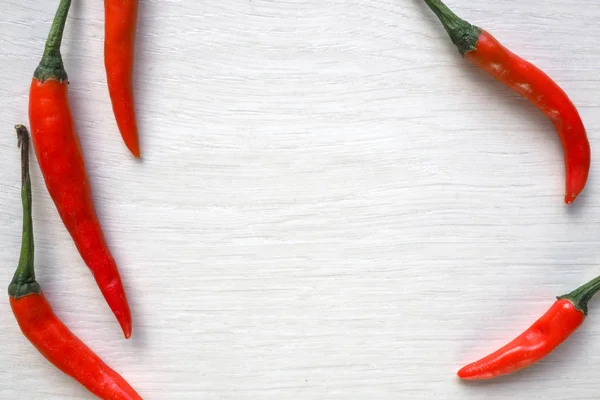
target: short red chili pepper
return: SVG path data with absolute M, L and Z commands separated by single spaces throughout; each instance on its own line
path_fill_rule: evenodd
M 91 271 L 101 291 L 120 324 L 126 337 L 130 337 L 132 328 L 130 311 L 117 266 L 108 248 L 93 204 L 91 188 L 85 168 L 83 156 L 67 97 L 68 77 L 63 65 L 60 50 L 61 40 L 71 1 L 61 0 L 48 37 L 42 59 L 34 74 L 30 89 L 29 114 L 34 147 L 47 188 L 66 227 L 73 239 L 83 259 Z
M 461 54 L 499 81 L 526 98 L 549 117 L 556 129 L 563 147 L 566 176 L 565 203 L 572 203 L 585 186 L 590 168 L 590 147 L 584 125 L 576 108 L 566 94 L 548 75 L 532 64 L 516 55 L 503 46 L 488 32 L 461 19 L 439 0 L 424 0 L 437 16 Z
M 583 322 L 587 314 L 589 301 L 600 289 L 600 276 L 581 286 L 570 293 L 559 297 L 544 315 L 519 336 L 503 347 L 487 356 L 460 369 L 457 374 L 461 378 L 467 380 L 480 380 L 489 379 L 514 372 L 534 364 L 549 354 L 572 334 Z
M 65 326 L 54 313 L 35 278 L 34 257 L 34 241 L 32 215 L 32 198 L 29 171 L 29 138 L 26 128 L 22 125 L 16 125 L 21 151 L 22 186 L 21 193 L 23 208 L 23 222 L 22 243 L 19 263 L 8 290 L 11 308 L 23 334 L 46 359 L 66 374 L 72 377 L 97 396 L 103 399 L 124 400 L 142 399 L 140 395 L 116 372 L 106 364 Z
M 140 150 L 134 103 L 133 82 L 134 50 L 137 18 L 138 0 L 105 0 L 105 31 L 104 54 L 105 67 L 109 92 L 116 121 L 124 142 L 133 155 L 138 158 L 140 157 Z

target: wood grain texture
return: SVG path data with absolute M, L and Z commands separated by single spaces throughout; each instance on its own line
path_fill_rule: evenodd
M 74 1 L 62 51 L 70 79 L 70 95 L 100 217 L 124 279 L 134 316 L 134 338 L 126 342 L 61 223 L 35 164 L 33 170 L 38 279 L 61 319 L 148 399 L 270 400 L 425 399 L 597 399 L 600 361 L 600 304 L 593 302 L 588 320 L 572 339 L 540 364 L 517 375 L 483 385 L 461 384 L 454 375 L 459 366 L 497 347 L 529 325 L 558 296 L 600 273 L 600 166 L 594 160 L 587 189 L 571 208 L 563 205 L 564 175 L 562 153 L 552 125 L 533 107 L 462 60 L 434 16 L 420 0 L 234 0 L 172 1 L 140 0 L 136 87 L 143 162 L 133 161 L 123 145 L 112 116 L 102 63 L 103 7 L 100 1 Z M 499 1 L 447 0 L 455 10 L 549 73 L 569 94 L 581 111 L 593 150 L 600 147 L 600 4 L 597 0 Z M 5 0 L 0 30 L 2 89 L 0 93 L 0 282 L 9 283 L 17 261 L 20 237 L 19 168 L 13 124 L 27 122 L 27 95 L 30 77 L 38 62 L 57 1 Z M 0 399 L 89 399 L 87 392 L 50 366 L 20 334 L 4 294 L 0 303 Z

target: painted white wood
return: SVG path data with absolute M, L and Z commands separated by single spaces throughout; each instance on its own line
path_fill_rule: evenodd
M 124 279 L 135 320 L 133 339 L 126 341 L 62 225 L 34 163 L 33 174 L 38 280 L 64 322 L 148 399 L 306 400 L 349 399 L 597 399 L 600 386 L 600 304 L 593 302 L 588 320 L 572 339 L 536 367 L 488 384 L 463 384 L 454 377 L 457 368 L 512 338 L 542 313 L 557 296 L 600 274 L 600 166 L 594 161 L 587 189 L 572 207 L 563 205 L 564 175 L 561 147 L 550 123 L 535 108 L 462 60 L 436 19 L 421 0 L 264 0 L 140 1 L 136 86 L 143 161 L 137 163 L 126 153 L 112 116 L 103 69 L 103 2 L 75 0 L 67 26 L 62 53 L 70 76 L 70 95 L 99 214 Z M 594 151 L 600 143 L 600 3 L 595 0 L 447 1 L 461 16 L 490 31 L 514 51 L 539 65 L 563 86 L 580 109 Z M 20 239 L 19 166 L 13 124 L 26 122 L 29 79 L 37 64 L 57 1 L 5 0 L 0 25 L 0 188 L 0 282 L 8 285 L 17 261 Z M 0 399 L 87 399 L 93 397 L 46 362 L 20 334 L 4 294 L 0 296 Z

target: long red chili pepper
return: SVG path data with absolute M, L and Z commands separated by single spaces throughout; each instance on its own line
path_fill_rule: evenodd
M 138 0 L 105 0 L 105 31 L 104 58 L 109 92 L 116 121 L 124 142 L 133 155 L 139 159 L 140 151 L 135 112 L 132 77 L 134 62 L 134 51 L 138 4 Z
M 584 126 L 577 110 L 564 91 L 547 75 L 534 65 L 511 52 L 502 45 L 488 32 L 461 19 L 439 0 L 424 0 L 437 16 L 462 55 L 484 70 L 496 79 L 526 98 L 548 116 L 554 125 L 562 143 L 566 170 L 566 179 L 565 202 L 568 204 L 574 201 L 578 194 L 583 190 L 587 180 L 590 167 L 590 147 Z
M 487 356 L 460 369 L 457 374 L 461 378 L 467 380 L 478 380 L 489 379 L 514 372 L 537 362 L 549 354 L 572 334 L 583 322 L 587 314 L 589 301 L 600 289 L 600 276 L 565 295 L 559 296 L 547 312 L 525 331 L 512 341 L 503 347 Z
M 48 37 L 42 59 L 34 74 L 30 89 L 29 114 L 35 151 L 48 190 L 67 229 L 71 235 L 83 259 L 91 271 L 101 291 L 120 324 L 126 338 L 130 337 L 132 327 L 130 310 L 116 264 L 108 248 L 93 205 L 91 189 L 85 169 L 84 160 L 67 98 L 68 78 L 62 62 L 60 47 L 64 28 L 71 1 L 61 0 Z
M 106 364 L 65 326 L 54 313 L 35 278 L 34 257 L 34 241 L 32 215 L 32 198 L 29 171 L 29 138 L 26 128 L 21 125 L 16 125 L 21 151 L 22 184 L 21 193 L 23 208 L 23 222 L 22 243 L 19 263 L 8 289 L 11 308 L 23 334 L 45 358 L 62 371 L 75 379 L 90 391 L 102 399 L 125 400 L 142 399 L 140 395 L 116 372 Z

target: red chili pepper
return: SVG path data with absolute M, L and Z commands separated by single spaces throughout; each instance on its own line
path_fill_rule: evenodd
M 71 235 L 83 259 L 91 271 L 101 291 L 120 324 L 126 337 L 131 335 L 131 316 L 125 293 L 116 264 L 107 246 L 93 203 L 91 189 L 85 169 L 84 160 L 69 105 L 67 94 L 68 78 L 63 66 L 60 50 L 63 31 L 71 1 L 61 0 L 47 40 L 43 57 L 34 74 L 30 90 L 29 114 L 35 150 L 47 188 L 67 229 Z
M 108 87 L 114 113 L 119 130 L 126 145 L 133 155 L 139 159 L 140 151 L 135 112 L 132 77 L 134 62 L 134 51 L 138 4 L 137 0 L 105 0 L 105 32 L 104 55 Z
M 54 313 L 35 278 L 34 257 L 34 241 L 32 215 L 32 198 L 29 171 L 29 138 L 26 128 L 22 125 L 16 125 L 21 151 L 23 221 L 22 244 L 19 263 L 8 290 L 11 308 L 23 334 L 46 359 L 66 374 L 72 377 L 97 396 L 104 399 L 125 400 L 142 399 L 140 395 L 116 372 L 106 364 L 65 326 Z
M 478 380 L 489 379 L 514 372 L 534 364 L 549 354 L 572 334 L 583 322 L 587 314 L 589 301 L 600 289 L 600 276 L 581 286 L 570 293 L 559 297 L 544 315 L 519 336 L 503 347 L 487 356 L 460 369 L 457 374 L 461 378 L 467 380 Z
M 572 203 L 585 186 L 590 168 L 590 147 L 583 123 L 576 108 L 563 90 L 547 75 L 537 67 L 508 50 L 486 31 L 459 18 L 439 0 L 424 0 L 437 16 L 461 54 L 499 81 L 526 98 L 550 118 L 556 129 L 563 147 L 566 171 L 565 203 Z

